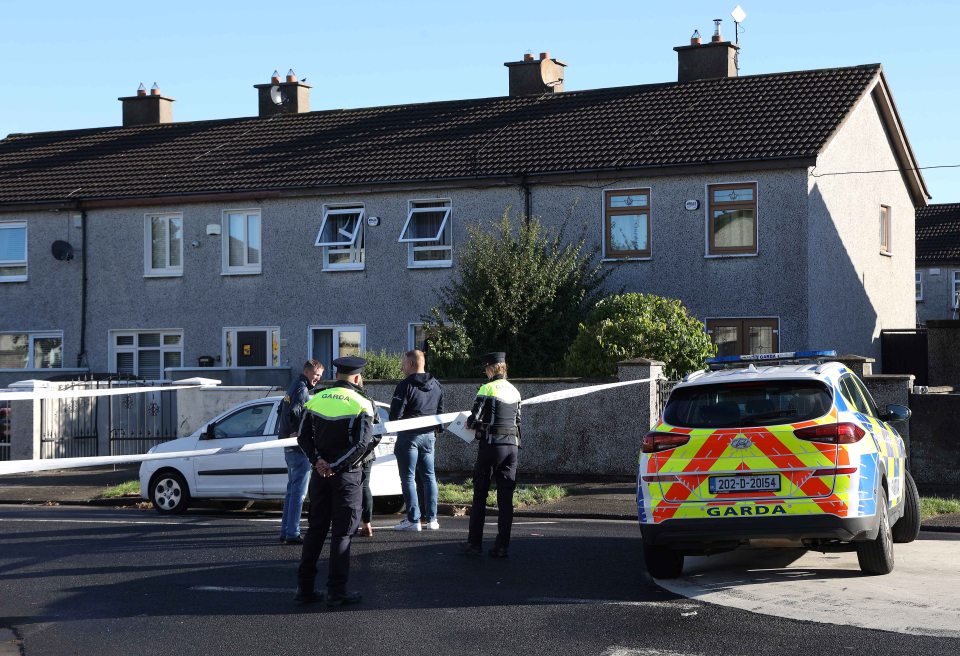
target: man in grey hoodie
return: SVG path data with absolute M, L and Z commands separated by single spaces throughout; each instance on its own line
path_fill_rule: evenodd
M 425 498 L 426 528 L 435 530 L 439 528 L 437 517 L 437 500 L 438 490 L 434 466 L 436 435 L 441 427 L 435 429 L 407 431 L 398 433 L 394 451 L 398 465 L 404 499 L 407 510 L 407 517 L 393 528 L 400 531 L 421 531 L 420 508 L 415 479 L 420 478 Z M 415 349 L 404 354 L 402 365 L 406 378 L 397 385 L 391 404 L 390 421 L 439 414 L 443 412 L 442 390 L 440 383 L 431 375 L 425 372 L 425 360 L 423 351 Z

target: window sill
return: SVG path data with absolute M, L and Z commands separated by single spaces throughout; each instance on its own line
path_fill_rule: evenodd
M 326 272 L 349 271 L 361 271 L 365 269 L 365 264 L 352 264 L 350 265 L 341 265 L 327 266 L 323 267 L 322 271 Z
M 653 260 L 652 256 L 638 256 L 634 257 L 605 257 L 601 259 L 601 263 L 617 263 L 624 262 L 647 261 L 651 261 Z
M 255 275 L 259 275 L 263 272 L 259 269 L 251 269 L 249 270 L 239 270 L 221 271 L 221 276 L 240 276 Z
M 17 282 L 24 282 L 28 281 L 28 276 L 13 276 L 9 277 L 0 278 L 0 283 Z
M 425 269 L 448 268 L 452 268 L 453 264 L 449 261 L 441 261 L 443 262 L 432 263 L 408 264 L 408 269 Z
M 144 278 L 162 278 L 179 277 L 183 277 L 183 273 L 181 269 L 181 271 L 164 271 L 144 272 Z
M 881 256 L 888 257 L 893 257 L 893 253 L 889 251 L 884 251 L 882 250 L 878 252 Z
M 706 259 L 737 258 L 752 257 L 757 257 L 759 252 L 752 252 L 750 253 L 708 253 L 703 257 Z

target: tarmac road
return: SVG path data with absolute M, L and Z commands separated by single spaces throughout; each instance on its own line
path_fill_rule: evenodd
M 339 611 L 291 603 L 299 549 L 276 544 L 278 514 L 189 512 L 181 517 L 162 517 L 151 511 L 78 507 L 8 506 L 0 511 L 0 653 L 53 656 L 61 654 L 349 654 L 581 654 L 665 656 L 808 654 L 814 644 L 821 653 L 957 654 L 960 640 L 785 619 L 677 597 L 656 587 L 643 570 L 635 521 L 517 518 L 510 559 L 468 558 L 455 552 L 466 533 L 466 518 L 441 518 L 441 530 L 399 534 L 389 529 L 396 518 L 378 518 L 375 538 L 355 541 L 351 586 L 365 594 L 362 604 Z M 847 584 L 847 578 L 822 577 L 823 586 Z

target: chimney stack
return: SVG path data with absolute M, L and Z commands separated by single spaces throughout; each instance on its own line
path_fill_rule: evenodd
M 258 91 L 258 97 L 259 117 L 263 118 L 281 114 L 292 114 L 309 112 L 309 91 L 311 87 L 298 80 L 294 71 L 290 69 L 282 82 L 278 71 L 274 71 L 269 84 L 259 84 L 254 86 Z
M 564 71 L 566 64 L 557 59 L 551 59 L 549 52 L 541 52 L 538 60 L 530 53 L 525 54 L 521 61 L 503 63 L 509 70 L 509 96 L 515 96 L 549 93 L 563 93 Z
M 155 81 L 148 96 L 145 86 L 141 83 L 134 96 L 117 98 L 122 102 L 122 123 L 123 127 L 132 126 L 173 123 L 172 110 L 174 99 L 162 96 L 159 87 Z
M 714 19 L 715 30 L 710 43 L 702 44 L 699 32 L 695 30 L 688 46 L 681 46 L 673 48 L 678 54 L 678 81 L 682 83 L 702 79 L 737 77 L 737 54 L 740 47 L 728 41 L 723 41 L 720 31 L 720 25 L 721 19 Z

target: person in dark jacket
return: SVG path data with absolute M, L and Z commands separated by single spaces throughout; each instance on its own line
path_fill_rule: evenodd
M 298 589 L 294 600 L 301 604 L 317 602 L 324 598 L 314 589 L 318 561 L 325 539 L 330 533 L 330 550 L 326 600 L 328 606 L 338 606 L 360 602 L 360 593 L 347 591 L 351 538 L 360 524 L 361 504 L 361 466 L 380 440 L 373 427 L 377 420 L 375 404 L 363 391 L 361 372 L 367 361 L 358 357 L 341 357 L 332 362 L 337 370 L 337 379 L 334 385 L 315 394 L 306 405 L 298 436 L 298 443 L 311 464 L 309 526 L 298 571 Z
M 475 437 L 479 442 L 473 482 L 473 501 L 471 506 L 468 539 L 461 549 L 468 555 L 482 554 L 482 537 L 485 519 L 486 503 L 491 479 L 496 481 L 498 516 L 498 532 L 490 556 L 497 558 L 507 558 L 510 541 L 514 506 L 513 497 L 516 484 L 520 438 L 519 430 L 521 397 L 517 389 L 507 381 L 507 366 L 504 352 L 494 352 L 483 355 L 482 362 L 488 381 L 479 388 L 474 405 L 466 423 L 469 428 L 476 429 Z
M 302 544 L 300 525 L 301 514 L 309 480 L 310 463 L 299 446 L 283 448 L 287 469 L 288 478 L 280 531 L 280 544 Z M 319 361 L 312 359 L 305 363 L 301 374 L 290 386 L 279 407 L 278 439 L 296 438 L 303 413 L 303 409 L 309 398 L 309 393 L 322 377 L 324 367 Z
M 418 477 L 422 482 L 427 529 L 440 529 L 437 517 L 437 502 L 438 490 L 434 466 L 434 455 L 438 429 L 403 431 L 398 433 L 394 451 L 397 460 L 407 515 L 405 519 L 393 528 L 400 531 L 421 531 L 420 521 L 421 513 L 416 483 Z M 402 365 L 406 378 L 397 385 L 392 399 L 389 417 L 391 421 L 440 414 L 443 410 L 442 386 L 434 377 L 425 371 L 425 357 L 422 351 L 415 349 L 404 354 Z

